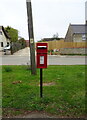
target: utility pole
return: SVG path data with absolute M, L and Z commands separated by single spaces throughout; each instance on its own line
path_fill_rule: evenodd
M 30 44 L 30 54 L 31 68 L 31 74 L 35 75 L 36 73 L 36 69 L 35 56 L 35 49 L 34 36 L 33 27 L 33 23 L 32 10 L 31 0 L 26 0 L 27 10 L 28 24 L 29 40 Z

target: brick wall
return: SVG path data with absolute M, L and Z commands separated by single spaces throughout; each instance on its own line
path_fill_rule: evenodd
M 60 50 L 60 54 L 87 54 L 87 48 L 61 48 Z

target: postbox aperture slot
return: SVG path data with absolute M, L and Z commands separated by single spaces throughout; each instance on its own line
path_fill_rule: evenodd
M 47 49 L 47 46 L 37 46 L 38 49 Z

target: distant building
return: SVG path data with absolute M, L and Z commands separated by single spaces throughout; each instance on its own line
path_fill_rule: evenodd
M 43 42 L 56 41 L 63 40 L 65 38 L 43 38 L 43 39 L 39 41 Z
M 22 39 L 22 37 L 20 36 L 18 36 L 18 40 Z
M 2 51 L 5 46 L 10 44 L 10 38 L 6 32 L 3 26 L 0 26 L 0 51 Z
M 70 24 L 68 30 L 66 34 L 65 39 L 64 41 L 67 42 L 86 42 L 87 38 L 87 24 Z
M 29 40 L 25 40 L 27 48 L 28 47 L 30 47 L 30 45 Z

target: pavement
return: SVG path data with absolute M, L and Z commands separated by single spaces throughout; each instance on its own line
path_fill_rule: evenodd
M 3 52 L 0 51 L 0 56 L 2 56 Z

